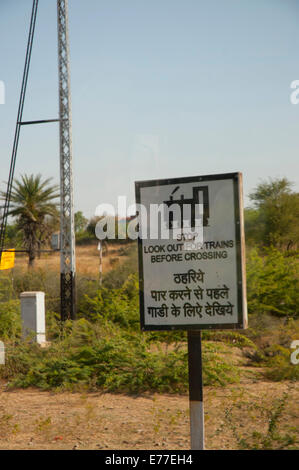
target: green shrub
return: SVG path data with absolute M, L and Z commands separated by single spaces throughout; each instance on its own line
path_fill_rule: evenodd
M 66 324 L 60 338 L 55 339 L 47 349 L 41 349 L 38 345 L 27 342 L 23 342 L 7 348 L 7 362 L 1 369 L 1 376 L 10 382 L 10 386 L 17 387 L 35 386 L 43 389 L 70 388 L 83 385 L 91 389 L 98 388 L 102 390 L 118 392 L 139 393 L 147 391 L 174 393 L 180 393 L 188 391 L 188 373 L 186 344 L 181 345 L 168 349 L 164 345 L 157 343 L 153 351 L 152 343 L 145 334 L 127 330 L 115 325 L 111 322 L 100 322 L 92 323 L 83 318 L 75 322 Z M 203 376 L 205 385 L 224 385 L 238 380 L 238 373 L 236 368 L 223 359 L 215 345 L 206 343 L 203 349 Z
M 0 302 L 0 340 L 4 341 L 8 340 L 13 341 L 20 336 L 21 328 L 20 301 L 16 300 L 12 300 L 5 302 Z
M 203 347 L 203 381 L 204 385 L 219 385 L 223 386 L 229 383 L 239 382 L 240 376 L 238 368 L 233 365 L 229 362 L 224 359 L 221 348 L 217 347 L 215 344 L 203 342 Z
M 36 363 L 35 366 L 29 368 L 28 372 L 17 377 L 14 382 L 14 386 L 18 387 L 19 386 L 25 388 L 33 385 L 42 389 L 56 389 L 60 387 L 87 381 L 90 374 L 88 367 L 81 368 L 78 363 L 63 357 L 53 358 L 49 357 L 40 362 Z
M 0 302 L 3 302 L 11 300 L 16 298 L 15 295 L 14 289 L 13 280 L 12 276 L 5 271 L 0 271 Z
M 251 250 L 248 260 L 247 267 L 247 281 L 248 307 L 249 313 L 269 313 L 280 316 L 287 316 L 294 317 L 298 315 L 299 295 L 299 286 L 298 263 L 296 257 L 286 256 L 278 250 L 273 248 L 268 248 L 264 256 L 259 255 L 256 249 Z
M 294 380 L 294 381 L 299 380 L 299 365 L 291 364 L 291 350 L 279 345 L 274 345 L 266 350 L 267 360 L 267 367 L 264 372 L 265 377 L 273 381 Z
M 82 317 L 94 322 L 98 320 L 112 322 L 126 329 L 139 329 L 139 307 L 138 284 L 135 276 L 131 275 L 126 281 L 120 289 L 109 289 L 105 287 L 101 287 L 97 292 L 96 296 L 92 298 L 87 295 L 81 300 L 80 309 L 77 316 Z
M 15 343 L 7 342 L 5 345 L 5 364 L 0 369 L 0 377 L 7 380 L 13 380 L 20 376 L 25 376 L 31 368 L 34 368 L 36 364 L 40 363 L 45 355 L 45 351 L 39 347 L 36 343 L 29 343 L 29 341 L 19 341 Z
M 40 291 L 45 292 L 46 309 L 57 311 L 59 311 L 60 307 L 60 299 L 59 295 L 60 291 L 60 278 L 59 274 L 52 271 L 48 271 L 43 269 L 39 269 L 31 270 L 24 272 L 21 270 L 15 269 L 14 276 L 14 291 L 15 297 L 19 299 L 21 293 L 28 291 Z
M 93 234 L 85 230 L 84 231 L 77 233 L 76 234 L 76 245 L 81 246 L 91 245 L 92 244 L 97 245 L 98 243 L 97 238 L 96 240 L 94 232 Z

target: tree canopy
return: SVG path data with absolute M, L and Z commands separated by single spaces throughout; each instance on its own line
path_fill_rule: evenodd
M 292 192 L 292 183 L 285 178 L 279 179 L 271 179 L 261 182 L 249 196 L 254 206 L 245 210 L 245 226 L 248 240 L 260 243 L 264 246 L 272 246 L 282 249 L 293 249 L 298 246 L 299 238 L 299 193 Z
M 11 196 L 11 207 L 8 215 L 16 217 L 17 223 L 17 229 L 22 233 L 24 246 L 28 250 L 29 262 L 29 266 L 33 266 L 36 255 L 41 246 L 47 239 L 50 234 L 53 230 L 59 215 L 57 202 L 54 201 L 59 197 L 58 185 L 51 185 L 52 178 L 42 180 L 41 174 L 29 176 L 25 174 L 18 180 L 16 180 L 13 186 Z M 5 198 L 6 193 L 2 192 L 0 197 Z

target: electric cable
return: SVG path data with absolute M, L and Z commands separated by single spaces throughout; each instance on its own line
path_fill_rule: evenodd
M 16 161 L 18 147 L 24 106 L 30 65 L 31 59 L 33 42 L 35 30 L 37 13 L 39 0 L 33 0 L 33 5 L 32 9 L 29 33 L 26 54 L 24 70 L 21 89 L 18 110 L 17 120 L 14 139 L 12 154 L 10 165 L 9 175 L 5 199 L 5 203 L 3 207 L 3 215 L 1 223 L 0 240 L 0 261 L 1 263 L 2 254 L 4 247 L 6 230 L 11 198 L 12 188 L 14 176 Z

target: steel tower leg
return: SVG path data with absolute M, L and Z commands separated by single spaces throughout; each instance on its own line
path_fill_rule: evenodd
M 58 22 L 58 55 L 59 77 L 59 106 L 60 128 L 60 210 L 61 214 L 60 219 L 60 240 L 61 258 L 60 262 L 61 270 L 61 320 L 71 319 L 75 319 L 76 314 L 75 299 L 76 295 L 75 290 L 75 245 L 74 222 L 73 199 L 73 182 L 72 159 L 72 131 L 71 108 L 70 85 L 69 56 L 68 15 L 68 0 L 57 0 Z

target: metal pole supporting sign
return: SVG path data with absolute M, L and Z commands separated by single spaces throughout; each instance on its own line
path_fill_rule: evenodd
M 196 331 L 188 330 L 188 357 L 189 379 L 190 426 L 191 444 L 191 450 L 204 450 L 204 415 L 203 392 L 202 365 L 201 331 Z

